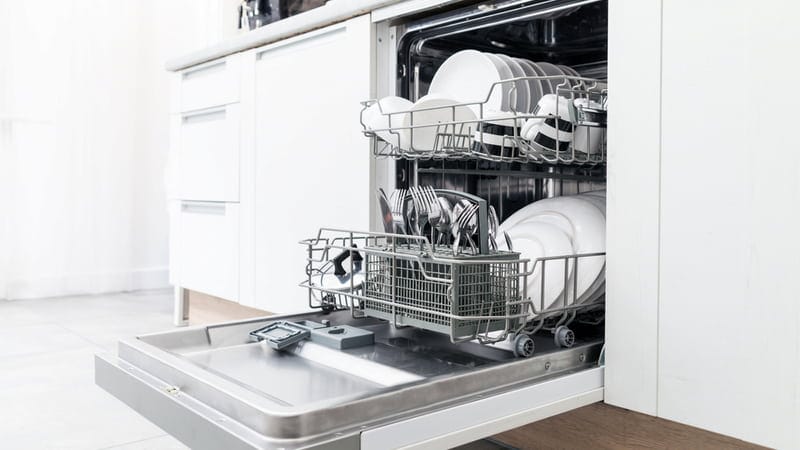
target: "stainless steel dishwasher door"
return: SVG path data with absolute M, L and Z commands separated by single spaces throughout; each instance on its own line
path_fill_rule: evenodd
M 404 447 L 439 448 L 458 445 L 603 399 L 603 368 L 596 364 L 602 347 L 602 338 L 584 340 L 569 349 L 559 349 L 542 338 L 537 356 L 520 360 L 504 350 L 472 343 L 452 344 L 445 335 L 408 328 L 397 330 L 385 322 L 372 319 L 353 320 L 346 310 L 324 316 L 336 324 L 350 324 L 375 331 L 375 344 L 347 350 L 334 350 L 307 341 L 284 352 L 275 352 L 262 343 L 250 342 L 248 333 L 277 317 L 174 330 L 120 342 L 118 356 L 100 355 L 96 356 L 96 383 L 193 449 L 278 448 L 354 448 L 379 449 Z M 321 320 L 321 313 L 281 317 L 292 320 Z

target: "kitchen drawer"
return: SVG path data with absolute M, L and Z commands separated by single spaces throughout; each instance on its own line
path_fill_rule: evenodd
M 180 72 L 178 83 L 180 84 L 179 91 L 179 112 L 191 111 L 238 102 L 240 98 L 240 54 L 235 54 L 224 58 L 192 67 Z
M 239 245 L 239 205 L 234 203 L 181 201 L 178 213 L 178 224 L 175 228 L 177 277 L 177 284 L 181 287 L 201 292 L 232 301 L 238 301 Z
M 177 127 L 177 182 L 175 195 L 177 199 L 216 201 L 239 201 L 240 108 L 238 104 L 230 104 L 207 109 L 181 113 L 173 118 L 173 127 Z

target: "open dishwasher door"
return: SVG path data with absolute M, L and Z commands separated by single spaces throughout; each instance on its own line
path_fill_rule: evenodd
M 412 328 L 398 328 L 378 319 L 352 319 L 349 310 L 329 314 L 317 313 L 259 319 L 174 330 L 120 342 L 118 355 L 96 356 L 96 383 L 192 449 L 219 449 L 328 448 L 332 449 L 443 448 L 463 444 L 603 399 L 603 368 L 598 365 L 603 336 L 576 341 L 571 349 L 556 348 L 552 339 L 536 340 L 537 355 L 526 359 L 516 358 L 508 351 L 475 343 L 452 344 L 445 335 Z M 329 321 L 334 325 L 350 325 L 374 332 L 374 344 L 339 351 L 307 340 L 279 353 L 262 342 L 251 342 L 250 332 L 278 319 L 297 321 Z

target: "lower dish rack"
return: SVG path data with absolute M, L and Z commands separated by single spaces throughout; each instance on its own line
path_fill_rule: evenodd
M 596 318 L 597 303 L 578 303 L 574 289 L 568 299 L 568 285 L 575 281 L 565 277 L 562 298 L 550 305 L 533 301 L 528 294 L 528 277 L 552 264 L 570 265 L 576 268 L 583 258 L 605 256 L 601 253 L 554 256 L 533 260 L 521 259 L 516 252 L 494 250 L 487 254 L 468 253 L 455 254 L 447 247 L 432 246 L 426 237 L 322 228 L 316 237 L 302 241 L 308 252 L 306 278 L 300 285 L 308 289 L 309 307 L 327 310 L 351 309 L 353 317 L 373 317 L 387 320 L 397 327 L 411 326 L 448 335 L 453 343 L 476 341 L 482 344 L 495 344 L 508 341 L 517 356 L 531 356 L 533 352 L 532 334 L 546 329 L 554 333 L 557 345 L 570 347 L 575 338 L 567 327 L 583 311 Z M 542 276 L 540 287 L 544 293 L 545 281 Z

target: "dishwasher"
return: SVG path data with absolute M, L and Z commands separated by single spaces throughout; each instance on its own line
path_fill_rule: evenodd
M 578 303 L 573 284 L 577 278 L 564 276 L 560 303 L 554 307 L 536 303 L 527 288 L 535 267 L 580 269 L 583 259 L 605 257 L 603 251 L 530 260 L 520 257 L 509 242 L 505 251 L 496 249 L 504 237 L 491 235 L 491 221 L 503 221 L 533 201 L 605 189 L 606 157 L 603 121 L 594 115 L 607 105 L 607 1 L 511 1 L 450 6 L 376 24 L 378 94 L 399 96 L 413 102 L 425 96 L 437 70 L 451 56 L 467 48 L 561 65 L 574 69 L 559 76 L 538 74 L 502 80 L 491 87 L 510 97 L 531 78 L 550 83 L 553 92 L 596 99 L 601 108 L 572 111 L 603 135 L 598 149 L 585 153 L 573 147 L 551 151 L 522 144 L 515 127 L 498 145 L 483 138 L 484 130 L 464 132 L 465 123 L 454 116 L 435 128 L 433 149 L 414 149 L 415 125 L 391 126 L 391 113 L 380 112 L 389 122 L 384 134 L 364 126 L 364 139 L 372 139 L 377 184 L 393 193 L 392 207 L 400 204 L 404 214 L 419 194 L 449 197 L 454 204 L 466 200 L 474 206 L 463 252 L 451 239 L 438 243 L 432 222 L 430 235 L 326 228 L 298 244 L 297 251 L 308 255 L 306 267 L 298 267 L 299 288 L 306 291 L 309 312 L 194 327 L 141 336 L 119 342 L 118 355 L 96 356 L 96 383 L 191 448 L 335 449 L 438 448 L 454 447 L 603 399 L 604 289 L 592 302 Z M 477 117 L 465 122 L 479 127 L 487 121 L 482 100 L 478 102 Z M 372 215 L 388 220 L 392 213 L 371 204 Z M 364 99 L 361 123 L 365 112 L 376 105 L 375 100 Z M 410 137 L 411 146 L 392 141 L 392 134 L 401 141 Z M 539 287 L 545 292 L 545 276 L 539 276 Z

